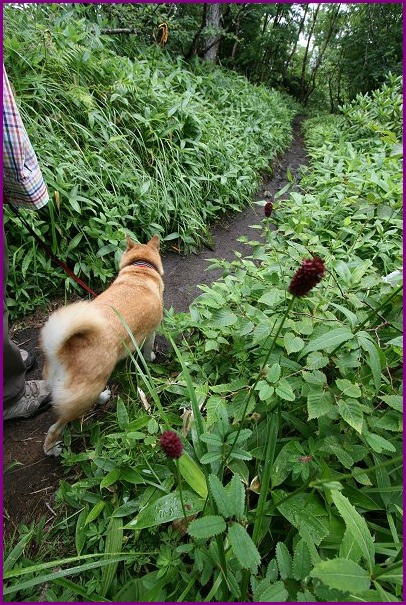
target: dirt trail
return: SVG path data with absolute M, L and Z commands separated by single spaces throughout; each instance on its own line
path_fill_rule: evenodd
M 11 534 L 20 522 L 28 523 L 43 516 L 50 520 L 53 516 L 53 497 L 64 472 L 58 459 L 45 456 L 41 450 L 45 433 L 54 420 L 54 413 L 50 410 L 30 420 L 10 421 L 4 424 L 3 439 L 3 462 L 5 470 L 3 484 L 4 529 L 7 534 Z M 216 258 L 230 260 L 235 259 L 234 251 L 238 251 L 245 255 L 249 254 L 249 248 L 236 240 L 242 235 L 257 238 L 257 233 L 250 229 L 250 225 L 258 223 L 263 217 L 262 209 L 256 205 L 239 213 L 229 215 L 212 228 L 213 250 L 203 249 L 198 255 L 180 256 L 174 253 L 166 254 L 163 260 L 165 275 L 165 308 L 173 307 L 176 312 L 186 311 L 193 300 L 201 291 L 197 288 L 197 284 L 209 284 L 219 278 L 221 271 L 206 271 L 209 262 L 205 259 Z M 274 165 L 272 178 L 264 180 L 256 196 L 257 201 L 267 197 L 271 199 L 286 183 L 286 175 L 288 167 L 296 178 L 300 178 L 299 167 L 307 163 L 302 137 L 300 131 L 300 116 L 294 121 L 294 139 L 290 148 Z M 26 327 L 13 332 L 13 338 L 18 344 L 36 355 L 38 362 L 37 367 L 26 377 L 30 379 L 41 378 L 42 361 L 38 346 L 38 335 L 42 322 L 42 317 L 27 318 Z M 158 347 L 164 347 L 162 341 L 158 341 Z

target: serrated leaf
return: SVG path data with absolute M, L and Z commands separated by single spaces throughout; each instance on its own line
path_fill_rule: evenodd
M 338 402 L 338 409 L 340 414 L 343 419 L 359 433 L 361 434 L 364 420 L 362 408 L 357 400 L 348 398 L 344 400 L 342 398 Z
M 354 384 L 350 381 L 346 379 L 337 379 L 336 384 L 339 390 L 346 396 L 352 398 L 358 398 L 362 395 L 360 387 L 356 384 Z
M 254 343 L 258 343 L 263 341 L 269 336 L 271 332 L 271 328 L 268 321 L 267 323 L 263 323 L 257 324 L 254 330 L 253 335 L 253 339 Z
M 200 440 L 204 442 L 213 446 L 221 447 L 223 444 L 223 442 L 219 435 L 215 433 L 204 433 L 200 436 Z
M 369 589 L 371 580 L 368 572 L 353 561 L 349 559 L 337 558 L 319 562 L 310 573 L 310 576 L 318 578 L 328 587 L 342 591 L 346 593 L 361 594 L 365 592 Z
M 216 475 L 210 474 L 208 478 L 209 486 L 212 495 L 214 499 L 218 509 L 218 511 L 223 517 L 228 518 L 234 516 L 234 509 L 233 502 L 229 498 L 225 488 L 220 481 Z
M 151 504 L 146 505 L 135 518 L 130 521 L 123 529 L 142 529 L 156 526 L 176 520 L 184 517 L 181 500 L 179 492 L 175 492 L 165 495 L 159 498 Z M 182 489 L 182 494 L 187 516 L 192 515 L 203 510 L 205 500 L 189 490 Z
M 200 458 L 200 463 L 203 464 L 210 464 L 219 460 L 223 457 L 221 453 L 214 452 L 210 452 L 205 454 Z
M 347 528 L 345 531 L 344 536 L 341 543 L 339 551 L 339 557 L 345 559 L 350 559 L 358 564 L 362 556 L 362 552 L 359 546 L 357 541 L 349 529 Z
M 212 427 L 221 417 L 221 412 L 226 410 L 226 403 L 224 399 L 219 396 L 215 395 L 208 398 L 206 402 L 207 419 L 206 422 L 208 428 Z
M 267 381 L 271 383 L 275 383 L 279 380 L 281 373 L 281 367 L 279 363 L 275 363 L 267 370 L 266 375 Z
M 367 564 L 371 573 L 375 562 L 375 550 L 373 540 L 368 528 L 365 518 L 361 516 L 355 508 L 345 496 L 338 491 L 334 490 L 331 490 L 332 499 L 345 523 L 348 530 L 357 542 L 362 554 L 363 558 Z
M 208 515 L 201 518 L 193 520 L 189 525 L 187 530 L 189 534 L 192 538 L 199 539 L 208 539 L 223 532 L 226 528 L 226 524 L 223 517 L 215 515 Z
M 403 399 L 401 395 L 388 395 L 384 396 L 380 396 L 380 399 L 384 401 L 387 405 L 396 410 L 396 411 L 403 412 Z
M 295 399 L 295 395 L 291 386 L 289 383 L 286 379 L 282 378 L 278 383 L 275 389 L 277 395 L 282 399 L 288 401 L 294 401 Z
M 257 385 L 256 389 L 258 392 L 258 396 L 261 401 L 265 401 L 269 399 L 273 395 L 275 391 L 274 386 L 270 385 L 265 381 L 264 380 L 260 380 Z
M 312 564 L 308 547 L 302 538 L 296 545 L 294 549 L 294 554 L 292 567 L 293 577 L 295 579 L 298 581 L 304 580 L 309 574 L 312 568 Z
M 217 326 L 224 327 L 228 327 L 235 324 L 239 318 L 232 311 L 226 308 L 221 309 L 217 310 L 212 314 L 211 321 Z
M 280 513 L 295 527 L 299 530 L 304 527 L 314 544 L 319 545 L 323 539 L 328 535 L 329 531 L 327 524 L 321 519 L 317 518 L 313 512 L 314 508 L 312 502 L 317 500 L 310 498 L 308 494 L 299 494 L 294 496 L 278 505 L 278 501 L 282 500 L 287 494 L 281 490 L 275 490 L 272 494 L 273 499 Z
M 278 542 L 276 546 L 276 557 L 279 571 L 281 579 L 284 580 L 292 577 L 292 559 L 290 554 L 285 544 L 280 542 Z
M 329 358 L 325 356 L 319 351 L 311 352 L 307 357 L 305 367 L 309 369 L 319 369 L 326 366 L 329 362 Z
M 233 516 L 238 520 L 243 520 L 245 513 L 245 490 L 243 484 L 238 475 L 233 475 L 232 479 L 226 487 L 226 491 L 229 499 L 233 506 Z
M 313 351 L 326 350 L 331 351 L 341 344 L 351 339 L 353 336 L 352 332 L 347 328 L 336 328 L 310 341 L 300 353 L 298 358 L 300 359 L 304 356 Z
M 262 590 L 259 598 L 255 599 L 255 601 L 260 602 L 286 602 L 289 596 L 288 591 L 284 588 L 284 582 L 278 581 L 266 588 Z
M 321 417 L 331 412 L 333 408 L 333 397 L 329 391 L 319 390 L 314 389 L 309 394 L 307 398 L 308 420 Z
M 395 446 L 386 439 L 379 435 L 369 432 L 362 435 L 367 443 L 375 452 L 380 453 L 383 451 L 395 452 L 396 450 Z
M 377 347 L 366 332 L 360 332 L 356 335 L 361 346 L 368 354 L 369 367 L 370 367 L 373 379 L 374 384 L 376 391 L 379 391 L 381 383 L 382 376 L 382 372 L 381 363 Z
M 261 558 L 259 552 L 251 538 L 244 527 L 238 523 L 233 523 L 228 530 L 228 537 L 232 550 L 238 561 L 243 569 L 248 569 L 255 575 L 261 562 Z
M 285 348 L 288 354 L 300 351 L 304 347 L 305 343 L 302 339 L 291 332 L 289 332 L 284 335 L 284 340 L 283 338 Z

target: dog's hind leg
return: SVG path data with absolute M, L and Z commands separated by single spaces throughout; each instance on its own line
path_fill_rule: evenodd
M 109 388 L 107 386 L 106 389 L 100 393 L 99 398 L 98 396 L 97 403 L 98 405 L 102 405 L 106 403 L 110 400 L 111 394 L 111 392 Z
M 59 439 L 66 424 L 68 420 L 60 419 L 51 426 L 48 430 L 44 444 L 43 448 L 46 455 L 51 456 L 59 456 L 62 451 L 62 443 Z
M 153 348 L 155 340 L 155 333 L 153 330 L 146 338 L 143 344 L 142 349 L 142 350 L 145 360 L 150 361 L 154 361 L 156 357 L 154 351 L 153 353 Z

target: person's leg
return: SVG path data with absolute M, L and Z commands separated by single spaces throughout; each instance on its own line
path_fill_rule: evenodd
M 8 273 L 8 252 L 5 234 L 3 229 L 3 267 L 4 271 L 3 276 L 3 368 L 3 402 L 4 408 L 11 406 L 23 396 L 25 392 L 25 379 L 26 367 L 19 350 L 18 346 L 9 339 L 8 330 L 8 315 L 5 292 Z
M 41 380 L 25 382 L 26 366 L 18 346 L 9 339 L 8 330 L 8 314 L 6 304 L 6 297 L 5 292 L 8 273 L 8 252 L 5 234 L 3 229 L 3 238 L 4 243 L 3 248 L 3 266 L 4 270 L 3 285 L 3 420 L 9 420 L 15 418 L 24 418 L 32 416 L 49 408 L 51 403 L 49 392 L 45 386 L 45 382 Z

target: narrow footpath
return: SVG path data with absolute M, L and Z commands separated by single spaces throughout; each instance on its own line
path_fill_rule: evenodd
M 42 454 L 42 445 L 45 433 L 54 420 L 53 410 L 49 410 L 33 419 L 8 422 L 4 424 L 3 443 L 3 462 L 4 468 L 3 491 L 4 531 L 10 536 L 20 522 L 28 523 L 39 520 L 44 515 L 49 522 L 54 517 L 53 506 L 53 498 L 60 481 L 65 475 L 59 460 Z M 213 249 L 204 249 L 197 254 L 181 256 L 173 252 L 166 254 L 163 259 L 165 274 L 165 293 L 164 300 L 166 308 L 173 307 L 176 312 L 187 311 L 190 304 L 201 292 L 198 288 L 198 284 L 211 284 L 222 275 L 220 270 L 206 270 L 210 263 L 207 259 L 217 258 L 231 261 L 235 259 L 234 251 L 240 252 L 246 257 L 249 253 L 249 248 L 236 240 L 242 235 L 257 238 L 257 232 L 250 229 L 250 225 L 259 223 L 264 216 L 261 207 L 255 204 L 241 212 L 228 215 L 212 228 Z M 300 130 L 301 117 L 297 117 L 293 125 L 294 137 L 291 147 L 274 165 L 272 178 L 264 178 L 255 200 L 273 199 L 274 195 L 288 182 L 286 176 L 288 168 L 296 180 L 300 179 L 300 166 L 306 164 L 307 160 Z M 29 326 L 12 332 L 13 338 L 19 345 L 37 356 L 38 362 L 37 367 L 28 375 L 29 379 L 41 379 L 42 361 L 38 345 L 38 337 L 43 318 L 37 317 L 28 321 Z

